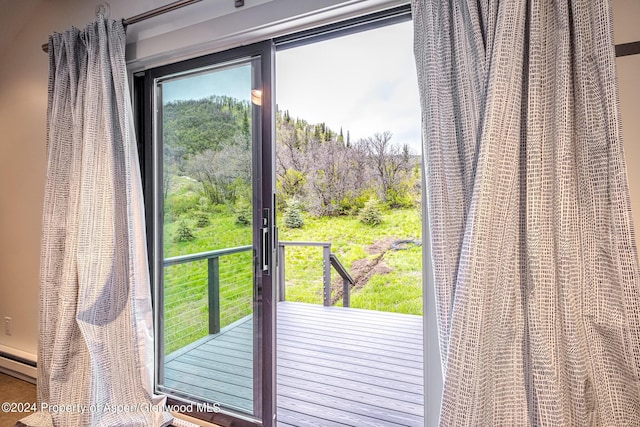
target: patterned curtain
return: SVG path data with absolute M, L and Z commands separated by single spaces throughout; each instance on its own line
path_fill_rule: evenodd
M 441 426 L 640 426 L 640 291 L 637 259 L 620 125 L 610 0 L 413 0 L 416 60 L 421 97 L 426 178 L 439 335 L 444 384 L 440 421 Z
M 38 365 L 38 412 L 22 420 L 18 425 L 36 426 L 166 426 L 172 418 L 163 408 L 164 400 L 152 395 L 153 353 L 153 334 L 141 184 L 131 112 L 124 55 L 125 33 L 121 23 L 100 16 L 83 31 L 74 28 L 62 34 L 54 34 L 49 41 L 49 86 L 47 158 L 41 261 L 40 322 Z

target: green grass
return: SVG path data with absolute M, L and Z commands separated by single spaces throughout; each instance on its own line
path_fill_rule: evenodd
M 414 238 L 420 239 L 421 221 L 416 209 L 384 211 L 382 224 L 373 227 L 360 223 L 356 217 L 316 218 L 306 214 L 304 228 L 297 229 L 280 228 L 280 241 L 319 241 L 332 243 L 332 250 L 349 271 L 355 261 L 365 258 L 371 259 L 376 256 L 367 252 L 368 247 L 385 238 L 391 237 L 399 239 Z M 208 334 L 208 304 L 207 261 L 199 261 L 164 268 L 165 353 L 168 354 Z M 421 248 L 415 247 L 407 250 L 387 252 L 383 259 L 388 272 L 373 275 L 367 285 L 351 293 L 351 307 L 422 315 Z M 195 220 L 185 219 L 191 227 L 196 238 L 192 241 L 176 243 L 173 239 L 179 220 L 165 225 L 165 258 L 182 255 L 247 245 L 251 244 L 251 227 L 237 225 L 233 213 L 222 209 L 219 213 L 211 214 L 211 225 L 198 229 L 195 225 Z M 223 327 L 249 314 L 252 306 L 252 277 L 251 252 L 220 257 L 221 309 L 221 322 Z M 322 304 L 322 247 L 286 247 L 286 300 Z M 332 270 L 332 278 L 336 280 L 337 274 Z
M 239 226 L 235 224 L 235 217 L 231 212 L 221 211 L 223 212 L 211 214 L 211 225 L 198 229 L 195 225 L 195 220 L 187 220 L 187 223 L 191 225 L 197 239 L 189 242 L 174 242 L 173 240 L 179 221 L 167 224 L 165 224 L 164 233 L 165 242 L 164 249 L 164 254 L 165 258 L 214 250 L 247 245 L 251 245 L 252 235 L 252 230 L 250 226 Z
M 280 241 L 319 241 L 332 243 L 332 250 L 349 271 L 356 260 L 376 257 L 367 253 L 367 247 L 387 237 L 394 237 L 398 239 L 415 238 L 419 239 L 421 235 L 421 220 L 416 210 L 407 209 L 390 211 L 383 213 L 383 223 L 375 227 L 360 223 L 356 217 L 317 218 L 309 216 L 305 217 L 305 226 L 301 229 L 280 228 Z M 373 274 L 370 283 L 378 284 L 376 292 L 372 292 L 368 285 L 361 290 L 353 292 L 351 299 L 351 307 L 422 315 L 421 248 L 416 247 L 408 250 L 387 252 L 383 262 L 392 270 L 387 275 Z M 286 271 L 286 300 L 295 301 L 322 304 L 322 248 L 285 247 Z M 332 269 L 332 281 L 336 278 L 336 273 Z
M 408 314 L 422 315 L 422 254 L 420 246 L 402 251 L 389 251 L 384 258 L 384 262 L 392 270 L 387 274 L 374 274 L 365 287 L 351 295 L 351 307 Z
M 207 261 L 203 260 L 194 262 L 165 267 L 164 272 L 164 285 L 165 353 L 168 354 L 209 334 L 208 281 L 208 270 Z M 173 238 L 179 221 L 165 225 L 165 258 L 183 255 L 248 245 L 251 243 L 251 226 L 236 226 L 234 217 L 230 212 L 211 214 L 211 225 L 198 229 L 195 225 L 195 220 L 186 222 L 192 227 L 196 239 L 189 242 L 175 242 Z M 219 258 L 220 282 L 220 320 L 222 328 L 251 313 L 253 281 L 252 253 L 249 251 L 225 256 Z

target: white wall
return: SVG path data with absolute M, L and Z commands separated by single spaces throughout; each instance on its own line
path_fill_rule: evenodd
M 4 334 L 4 327 L 0 331 L 0 345 L 5 352 L 30 355 L 33 359 L 37 353 L 40 231 L 45 173 L 45 159 L 48 59 L 40 47 L 53 31 L 66 29 L 72 25 L 81 26 L 94 18 L 94 5 L 84 1 L 26 0 L 19 2 L 9 0 L 0 4 L 0 27 L 5 29 L 0 47 L 0 161 L 0 320 L 7 316 L 13 318 L 13 333 L 10 337 Z M 23 5 L 16 11 L 17 4 Z

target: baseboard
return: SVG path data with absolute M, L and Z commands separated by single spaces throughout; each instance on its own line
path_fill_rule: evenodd
M 0 372 L 4 373 L 35 384 L 37 376 L 36 357 L 35 355 L 16 349 L 0 345 Z

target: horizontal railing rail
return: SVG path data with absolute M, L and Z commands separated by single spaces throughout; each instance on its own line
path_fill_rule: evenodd
M 341 263 L 335 254 L 331 252 L 331 242 L 308 242 L 278 241 L 278 258 L 279 262 L 278 267 L 278 301 L 286 301 L 285 270 L 285 247 L 290 246 L 305 247 L 322 247 L 323 253 L 323 306 L 332 306 L 331 287 L 331 270 L 332 266 L 336 270 L 343 280 L 343 307 L 349 307 L 350 303 L 350 288 L 355 282 L 346 269 Z
M 223 256 L 251 250 L 252 246 L 248 244 L 247 246 L 243 246 L 210 251 L 173 257 L 164 259 L 164 267 L 168 266 L 191 262 Z
M 280 241 L 278 242 L 279 246 L 319 246 L 331 248 L 332 243 L 330 242 L 309 242 L 301 241 L 303 242 L 295 241 Z

